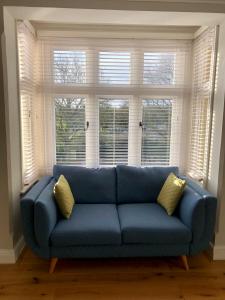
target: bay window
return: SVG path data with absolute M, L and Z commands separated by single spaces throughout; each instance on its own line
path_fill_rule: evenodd
M 57 37 L 32 37 L 34 43 L 39 55 L 37 60 L 33 62 L 27 60 L 29 67 L 37 66 L 38 79 L 32 85 L 39 94 L 42 118 L 38 117 L 31 122 L 29 118 L 34 113 L 26 94 L 23 88 L 23 79 L 20 75 L 21 116 L 22 122 L 23 149 L 23 162 L 27 181 L 29 181 L 29 169 L 28 162 L 34 160 L 38 169 L 38 163 L 36 158 L 33 154 L 35 146 L 33 128 L 44 122 L 44 129 L 42 138 L 43 148 L 42 155 L 39 159 L 39 164 L 42 159 L 42 173 L 50 172 L 53 164 L 81 165 L 90 167 L 111 166 L 122 164 L 141 166 L 158 166 L 177 165 L 184 171 L 197 174 L 202 167 L 202 156 L 206 161 L 210 132 L 206 124 L 210 117 L 209 106 L 209 97 L 204 98 L 202 94 L 210 93 L 212 89 L 211 81 L 212 75 L 206 72 L 213 69 L 213 61 L 212 57 L 215 53 L 215 29 L 210 28 L 197 38 L 201 41 L 204 36 L 208 37 L 210 32 L 212 38 L 201 44 L 207 45 L 208 50 L 202 49 L 211 59 L 203 62 L 197 59 L 195 52 L 196 43 L 189 40 L 155 40 L 75 38 Z M 23 70 L 23 53 L 27 53 L 33 49 L 24 49 L 22 39 L 30 39 L 31 35 L 25 25 L 21 22 L 18 37 L 20 70 Z M 197 68 L 204 69 L 203 83 L 199 84 L 199 72 Z M 191 53 L 194 48 L 193 75 L 191 79 L 192 66 Z M 190 94 L 193 86 L 194 92 Z M 31 160 L 28 155 L 33 155 Z

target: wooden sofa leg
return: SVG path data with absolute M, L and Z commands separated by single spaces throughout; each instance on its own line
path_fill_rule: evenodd
M 188 261 L 187 260 L 187 256 L 186 255 L 182 255 L 181 258 L 183 264 L 185 269 L 186 269 L 187 272 L 189 269 Z
M 49 273 L 52 274 L 53 273 L 58 260 L 58 258 L 54 258 L 56 257 L 52 258 L 51 257 L 49 269 Z

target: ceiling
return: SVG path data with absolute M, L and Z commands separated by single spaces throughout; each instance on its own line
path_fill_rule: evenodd
M 38 22 L 39 24 L 42 22 L 49 23 L 89 24 L 123 25 L 158 26 L 205 26 L 218 24 L 224 20 L 225 16 L 224 14 L 216 13 L 202 13 L 180 12 L 134 11 L 125 10 L 79 9 L 53 8 L 21 7 L 7 7 L 8 12 L 17 19 L 23 19 Z M 140 0 L 143 1 L 152 1 L 150 0 Z

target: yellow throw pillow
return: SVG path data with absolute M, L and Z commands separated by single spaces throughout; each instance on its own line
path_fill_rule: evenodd
M 54 195 L 58 206 L 62 214 L 65 218 L 69 219 L 70 215 L 71 215 L 72 211 L 75 201 L 68 182 L 64 176 L 62 175 L 61 174 L 57 182 L 54 187 Z
M 172 173 L 170 173 L 170 174 L 166 180 L 158 196 L 157 201 L 162 207 L 164 207 L 168 214 L 169 215 L 171 216 L 175 210 L 176 207 L 183 193 L 186 184 L 185 180 L 183 180 L 177 177 Z

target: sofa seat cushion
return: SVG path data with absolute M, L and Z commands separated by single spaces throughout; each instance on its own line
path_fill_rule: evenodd
M 168 216 L 167 212 L 161 207 L 155 203 L 141 203 L 137 204 L 124 204 L 118 205 L 118 211 L 120 223 L 122 234 L 122 242 L 125 244 L 185 244 L 189 243 L 192 237 L 191 232 L 177 217 L 173 216 Z
M 62 219 L 59 220 L 51 235 L 51 242 L 53 246 L 59 247 L 79 245 L 117 245 L 121 244 L 121 234 L 117 210 L 116 205 L 112 204 L 75 204 L 71 217 L 68 220 Z

